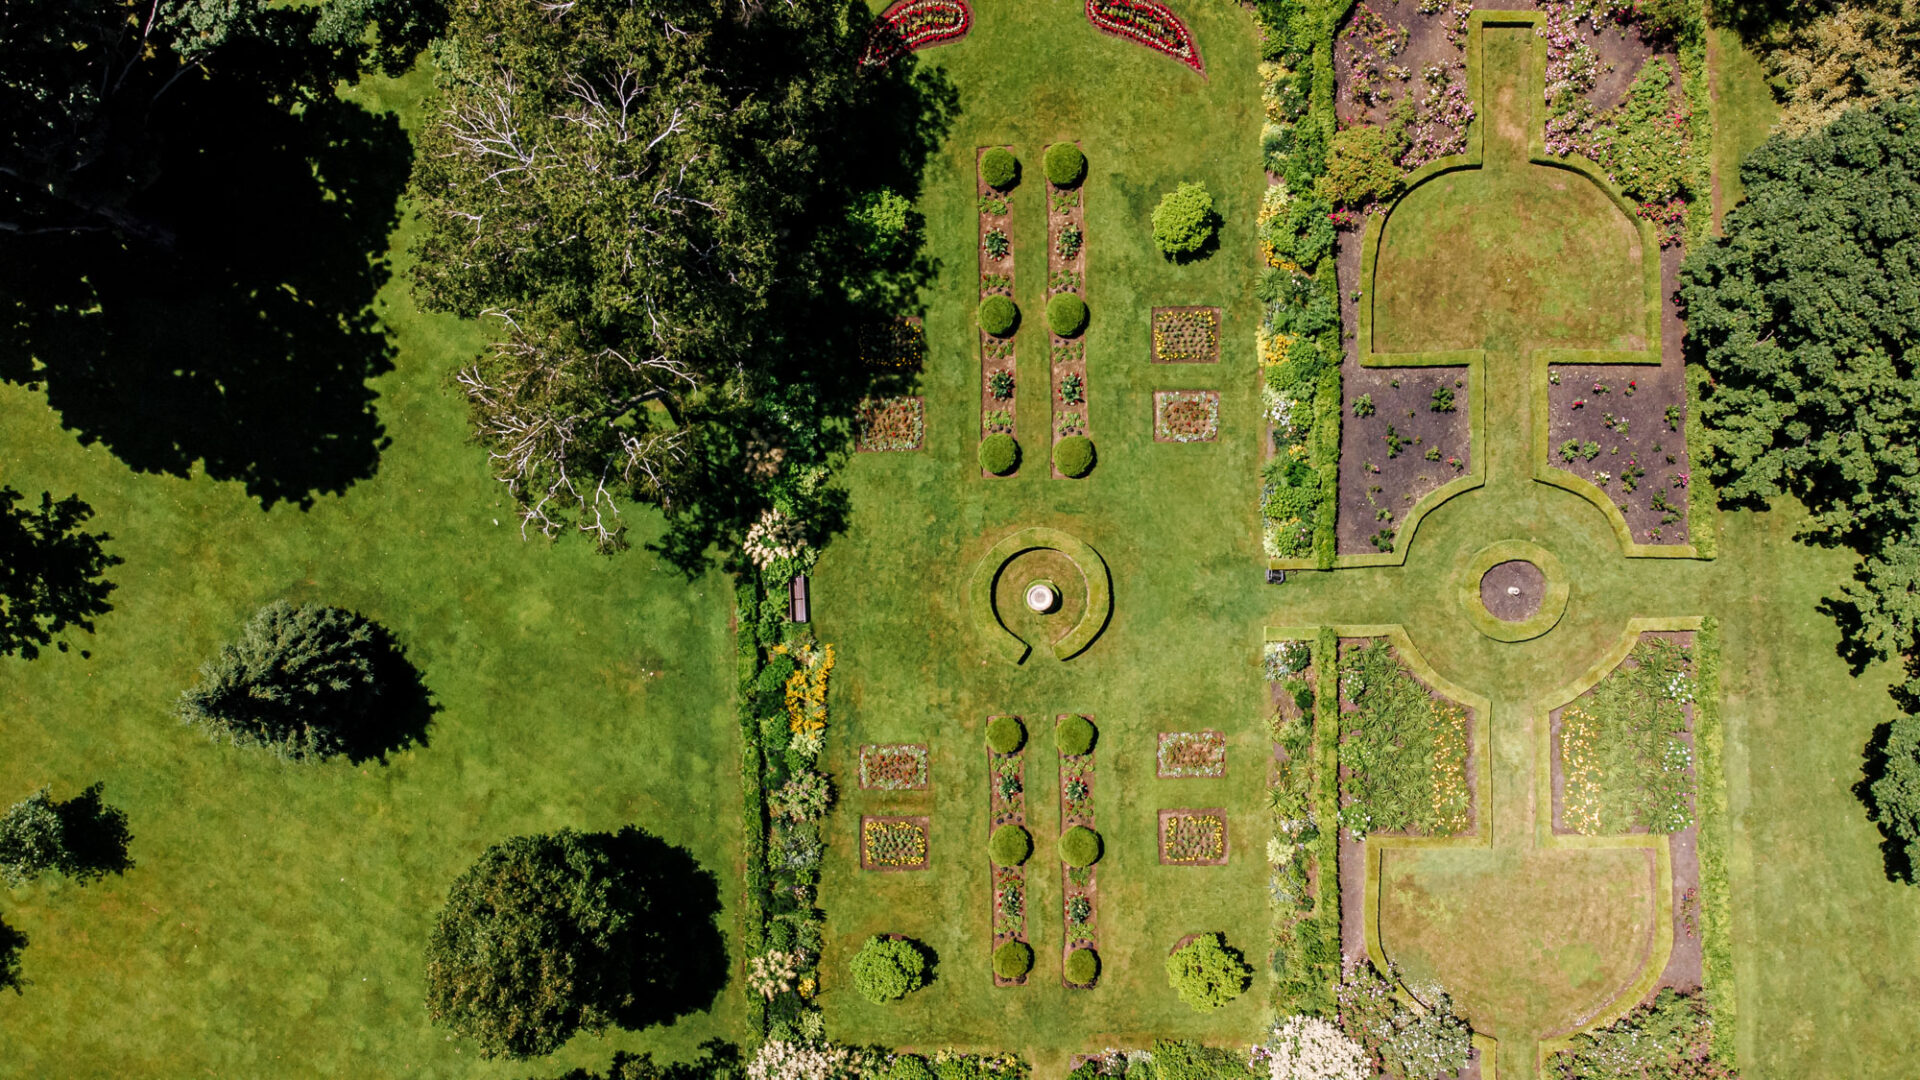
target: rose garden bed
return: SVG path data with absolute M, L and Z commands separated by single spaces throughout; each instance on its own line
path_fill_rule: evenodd
M 989 960 L 994 952 L 1010 941 L 1028 942 L 1025 864 L 1017 866 L 1001 866 L 988 859 L 992 883 L 988 952 Z M 989 792 L 989 835 L 1004 825 L 1028 826 L 1025 814 L 1024 764 L 1027 745 L 1008 755 L 987 749 Z M 1029 978 L 1004 979 L 996 972 L 992 976 L 995 987 L 1024 985 Z
M 1205 809 L 1161 809 L 1158 814 L 1159 855 L 1161 864 L 1186 866 L 1223 865 L 1228 861 L 1229 850 L 1226 813 L 1223 808 Z
M 1081 989 L 1065 979 L 1066 961 L 1071 952 L 1082 948 L 1098 950 L 1098 917 L 1099 913 L 1098 864 L 1073 868 L 1063 860 L 1061 864 L 1063 905 L 1062 984 L 1071 989 Z M 1060 826 L 1062 833 L 1077 826 L 1098 831 L 1094 812 L 1095 750 L 1081 755 L 1060 754 Z M 1069 713 L 1056 717 L 1056 723 L 1067 720 Z
M 1210 390 L 1170 390 L 1154 392 L 1154 438 L 1155 442 L 1186 443 L 1215 441 L 1218 437 L 1219 392 Z
M 1342 554 L 1395 550 L 1400 526 L 1423 497 L 1471 469 L 1471 435 L 1469 385 L 1465 368 L 1362 368 L 1352 365 L 1344 381 L 1347 403 L 1341 431 L 1342 438 L 1338 549 Z
M 1085 302 L 1087 257 L 1084 184 L 1085 178 L 1071 187 L 1057 187 L 1049 178 L 1046 185 L 1048 209 L 1048 265 L 1047 300 L 1062 294 L 1073 294 Z M 1049 351 L 1052 386 L 1053 442 L 1075 435 L 1091 437 L 1088 374 L 1086 362 L 1086 330 L 1070 338 L 1053 333 L 1049 327 Z M 1056 467 L 1051 474 L 1056 478 L 1065 478 Z
M 1195 732 L 1163 732 L 1159 734 L 1156 757 L 1156 775 L 1161 778 L 1218 778 L 1226 775 L 1226 735 L 1219 731 Z
M 860 749 L 859 782 L 862 789 L 891 791 L 922 790 L 927 789 L 929 774 L 929 753 L 925 744 L 867 744 Z
M 1635 542 L 1673 544 L 1688 543 L 1688 487 L 1692 480 L 1686 437 L 1686 394 L 1682 369 L 1677 361 L 1660 367 L 1585 365 L 1549 369 L 1549 465 L 1578 475 L 1599 487 L 1622 512 Z
M 1015 289 L 1015 250 L 1013 238 L 1012 187 L 1004 191 L 991 187 L 977 161 L 993 149 L 1012 151 L 1010 147 L 982 147 L 977 149 L 976 190 L 978 210 L 978 233 L 976 239 L 980 279 L 978 298 L 982 302 L 991 296 L 1013 297 Z M 1015 399 L 1016 337 L 1030 313 L 1022 313 L 1021 320 L 1004 338 L 987 332 L 986 328 L 977 328 L 981 349 L 981 438 L 997 433 L 1019 438 Z M 981 476 L 993 479 L 993 474 L 982 468 Z M 1017 474 L 1018 466 L 1009 475 Z
M 925 423 L 923 398 L 916 396 L 891 397 L 863 399 L 859 406 L 857 451 L 862 452 L 898 452 L 920 450 L 924 445 Z

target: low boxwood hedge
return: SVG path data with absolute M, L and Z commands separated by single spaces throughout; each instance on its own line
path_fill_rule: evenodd
M 1020 462 L 1021 454 L 1019 446 L 1012 436 L 1004 433 L 997 433 L 988 436 L 982 441 L 978 456 L 981 467 L 988 472 L 998 476 L 1004 476 L 1014 471 Z
M 1077 986 L 1091 986 L 1098 978 L 1100 967 L 1098 956 L 1092 948 L 1080 948 L 1072 951 L 1065 961 L 1064 974 L 1066 981 Z
M 979 324 L 984 331 L 996 337 L 1005 337 L 1012 333 L 1019 320 L 1019 309 L 1013 300 L 1003 295 L 993 295 L 981 302 L 978 311 Z
M 1010 980 L 1022 978 L 1033 968 L 1033 952 L 1030 946 L 1024 942 L 1015 940 L 1007 942 L 995 950 L 992 959 L 993 972 L 1002 979 Z
M 1056 728 L 1056 744 L 1060 753 L 1070 756 L 1076 756 L 1088 753 L 1093 747 L 1096 737 L 1096 730 L 1093 724 L 1083 716 L 1074 715 L 1060 721 Z
M 1076 435 L 1064 438 L 1055 446 L 1054 455 L 1055 467 L 1064 475 L 1074 478 L 1084 477 L 1090 472 L 1095 462 L 1095 451 L 1093 443 L 1085 436 Z
M 1068 865 L 1076 868 L 1090 866 L 1100 858 L 1103 850 L 1101 837 L 1096 831 L 1082 826 L 1074 826 L 1062 834 L 1059 843 L 1061 857 Z
M 998 827 L 990 837 L 989 854 L 992 861 L 999 866 L 1008 867 L 1022 865 L 1032 853 L 1032 837 L 1022 825 L 1009 823 Z
M 1025 744 L 1026 732 L 1023 724 L 1017 717 L 1002 716 L 994 719 L 988 724 L 986 731 L 986 740 L 990 749 L 999 754 L 1010 754 L 1019 750 Z
M 1057 187 L 1070 188 L 1078 186 L 1085 177 L 1087 164 L 1085 156 L 1078 146 L 1071 143 L 1056 143 L 1047 150 L 1044 157 L 1044 167 L 1050 182 Z
M 1019 172 L 1019 163 L 1012 153 L 1003 148 L 996 147 L 987 150 L 982 156 L 980 163 L 981 177 L 989 186 L 997 190 L 1008 190 L 1017 183 Z

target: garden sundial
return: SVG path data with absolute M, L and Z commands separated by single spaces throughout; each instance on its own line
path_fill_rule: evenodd
M 1377 966 L 1396 965 L 1409 986 L 1438 979 L 1479 1034 L 1484 1076 L 1531 1077 L 1564 1037 L 1614 1021 L 1663 983 L 1675 942 L 1674 844 L 1664 834 L 1574 835 L 1556 815 L 1553 714 L 1615 671 L 1644 633 L 1699 631 L 1707 604 L 1706 579 L 1694 545 L 1637 542 L 1608 494 L 1548 458 L 1549 365 L 1661 364 L 1660 253 L 1652 231 L 1589 162 L 1546 156 L 1539 108 L 1546 48 L 1537 12 L 1476 11 L 1469 22 L 1468 76 L 1478 113 L 1465 154 L 1423 167 L 1389 213 L 1371 218 L 1363 240 L 1358 349 L 1363 367 L 1463 368 L 1472 435 L 1471 467 L 1413 507 L 1400 526 L 1395 552 L 1338 557 L 1331 573 L 1293 576 L 1267 640 L 1313 640 L 1327 627 L 1341 639 L 1384 638 L 1428 688 L 1470 710 L 1470 827 L 1445 837 L 1374 834 L 1352 847 L 1365 888 L 1342 908 L 1348 946 L 1361 940 Z

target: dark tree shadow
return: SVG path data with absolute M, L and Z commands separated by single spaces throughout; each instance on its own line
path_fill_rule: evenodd
M 128 852 L 132 838 L 124 811 L 105 804 L 102 798 L 103 784 L 95 783 L 74 798 L 57 804 L 54 810 L 60 821 L 65 853 L 61 871 L 83 885 L 110 874 L 121 875 L 136 865 Z
M 647 910 L 634 913 L 631 933 L 617 951 L 632 972 L 629 1000 L 610 1009 L 617 1026 L 634 1031 L 658 1024 L 670 1025 L 682 1016 L 711 1009 L 728 978 L 729 964 L 725 942 L 718 924 L 722 908 L 717 878 L 685 850 L 638 829 L 629 826 L 617 833 L 594 836 L 648 904 Z
M 350 762 L 357 765 L 372 761 L 386 764 L 390 753 L 428 745 L 428 729 L 439 709 L 416 666 L 406 657 L 404 647 L 388 628 L 369 620 L 368 625 L 376 652 L 373 663 L 375 684 L 379 689 L 378 697 L 354 726 L 341 730 L 341 739 Z
M 931 946 L 917 939 L 905 938 L 906 943 L 922 957 L 926 964 L 924 982 L 920 989 L 924 990 L 939 981 L 939 955 Z
M 744 1065 L 739 1047 L 720 1039 L 714 1038 L 701 1043 L 699 1056 L 689 1061 L 661 1064 L 654 1061 L 649 1052 L 616 1051 L 606 1072 L 599 1073 L 583 1068 L 576 1068 L 552 1080 L 736 1080 L 744 1074 Z
M 29 943 L 27 935 L 15 929 L 0 918 L 0 990 L 12 989 L 17 994 L 22 993 L 22 988 L 28 981 L 23 977 L 20 955 Z
M 1883 722 L 1875 727 L 1863 751 L 1862 778 L 1852 786 L 1852 792 L 1863 804 L 1870 820 L 1875 822 L 1882 835 L 1880 846 L 1885 874 L 1889 881 L 1911 885 L 1916 883 L 1916 871 L 1907 843 L 1893 834 L 1880 822 L 1880 808 L 1872 790 L 1873 786 L 1887 774 L 1889 763 L 1889 742 L 1892 731 L 1892 722 Z
M 82 527 L 92 515 L 92 509 L 75 495 L 56 501 L 49 493 L 42 493 L 38 507 L 21 507 L 21 494 L 9 487 L 0 487 L 0 576 L 0 655 L 17 654 L 29 660 L 37 657 L 41 647 L 51 644 L 64 653 L 70 646 L 56 636 L 70 626 L 92 633 L 95 617 L 113 609 L 107 598 L 115 586 L 101 576 L 122 559 L 104 552 L 102 545 L 111 536 L 85 532 Z
M 141 239 L 101 232 L 8 239 L 0 253 L 0 378 L 40 388 L 83 444 L 101 444 L 135 471 L 187 476 L 196 462 L 214 479 L 239 481 L 265 508 L 286 500 L 303 506 L 373 474 L 386 439 L 367 380 L 390 370 L 392 349 L 371 305 L 391 273 L 384 257 L 411 151 L 396 116 L 372 114 L 323 92 L 306 101 L 292 88 L 271 83 L 301 76 L 263 73 L 299 65 L 299 58 L 243 43 L 223 53 L 215 76 L 184 79 L 146 117 L 161 150 L 154 182 L 132 200 L 127 212 L 152 226 Z

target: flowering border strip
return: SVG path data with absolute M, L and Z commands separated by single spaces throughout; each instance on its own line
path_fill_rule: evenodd
M 1048 235 L 1048 259 L 1047 300 L 1060 293 L 1073 293 L 1086 301 L 1086 266 L 1085 177 L 1079 186 L 1069 189 L 1060 188 L 1047 180 Z M 1091 437 L 1086 358 L 1086 330 L 1077 338 L 1069 339 L 1053 334 L 1049 325 L 1049 344 L 1053 445 L 1072 434 Z M 1078 231 L 1082 240 L 1071 257 L 1062 256 L 1060 246 L 1063 230 L 1070 226 Z M 1080 402 L 1067 403 L 1063 385 L 1068 377 L 1078 377 Z M 1052 470 L 1052 478 L 1066 479 L 1056 466 Z M 1065 422 L 1076 415 L 1079 423 Z
M 1170 307 L 1156 307 L 1151 309 L 1150 330 L 1150 362 L 1156 364 L 1218 363 L 1221 355 L 1221 334 L 1223 322 L 1222 310 L 1218 307 L 1199 305 Z M 1213 324 L 1213 340 L 1210 354 L 1200 359 L 1170 359 L 1162 355 L 1160 327 L 1163 317 L 1174 317 L 1195 312 L 1210 314 Z
M 1182 63 L 1205 76 L 1204 63 L 1190 30 L 1166 5 L 1152 0 L 1087 0 L 1085 8 L 1087 19 L 1102 32 L 1145 47 Z
M 1163 779 L 1204 779 L 1221 778 L 1226 775 L 1227 763 L 1225 734 L 1221 731 L 1211 729 L 1191 732 L 1159 732 L 1156 746 L 1156 777 Z M 1187 771 L 1187 767 L 1168 768 L 1166 754 L 1170 744 L 1177 742 L 1189 742 L 1199 740 L 1218 760 L 1217 766 L 1209 765 L 1198 771 Z
M 1230 845 L 1227 812 L 1222 808 L 1166 808 L 1157 812 L 1157 829 L 1159 860 L 1162 865 L 1192 867 L 1225 865 L 1228 861 L 1231 849 Z M 1219 853 L 1216 857 L 1201 859 L 1182 859 L 1171 856 L 1168 849 L 1169 829 L 1176 819 L 1204 820 L 1211 818 L 1219 824 Z
M 1099 900 L 1097 874 L 1099 863 L 1076 870 L 1061 859 L 1062 909 L 1061 985 L 1068 989 L 1089 989 L 1092 984 L 1084 986 L 1066 981 L 1066 960 L 1077 948 L 1090 948 L 1098 955 L 1098 930 Z M 1096 747 L 1083 755 L 1059 754 L 1059 818 L 1061 836 L 1076 825 L 1098 831 L 1093 810 Z M 1090 903 L 1090 915 L 1077 931 L 1068 917 L 1067 906 L 1075 897 L 1085 897 Z M 1083 811 L 1071 811 L 1067 784 L 1077 777 L 1088 787 L 1082 803 Z M 1056 725 L 1076 715 L 1091 722 L 1095 719 L 1090 714 L 1056 714 Z M 1076 872 L 1084 878 L 1079 883 L 1074 880 Z
M 972 26 L 971 12 L 964 0 L 901 0 L 883 11 L 878 17 L 868 38 L 860 63 L 861 67 L 883 67 L 912 51 L 955 42 L 967 34 Z
M 929 747 L 925 744 L 910 743 L 906 744 L 867 744 L 860 747 L 859 766 L 859 787 L 864 790 L 895 791 L 915 791 L 926 790 L 929 785 L 930 761 Z M 917 757 L 917 780 L 900 787 L 882 782 L 870 782 L 869 771 L 869 762 L 884 756 L 901 755 Z
M 860 863 L 863 870 L 882 872 L 899 872 L 920 871 L 930 869 L 931 851 L 930 820 L 929 816 L 876 816 L 862 815 L 860 826 Z M 917 828 L 922 838 L 923 852 L 919 863 L 895 864 L 874 863 L 869 857 L 870 827 L 891 825 L 906 824 Z
M 1032 914 L 1027 905 L 1031 893 L 1026 888 L 1025 866 L 1001 867 L 995 864 L 989 854 L 988 863 L 990 883 L 988 952 L 989 970 L 995 987 L 1023 986 L 1032 974 L 1010 980 L 1001 978 L 992 968 L 992 954 L 1009 941 L 1029 942 L 1027 923 Z M 1001 825 L 1016 824 L 1026 828 L 1024 773 L 1026 744 L 1012 754 L 1000 754 L 987 748 L 988 812 L 988 836 Z M 1021 914 L 1017 927 L 1009 928 L 1003 924 L 1001 913 L 1002 894 L 1009 886 L 1018 888 L 1021 896 Z M 1012 798 L 1002 798 L 997 787 L 1001 763 L 1011 763 L 1020 789 Z M 989 724 L 1003 716 L 996 715 L 988 718 Z
M 1016 283 L 1013 238 L 1012 192 L 995 190 L 987 183 L 979 167 L 980 160 L 989 149 L 1004 149 L 1011 154 L 1012 146 L 982 147 L 976 149 L 976 194 L 979 223 L 975 242 L 981 280 L 976 304 L 995 294 L 1013 297 Z M 998 338 L 977 327 L 981 353 L 980 394 L 981 406 L 981 440 L 994 433 L 1005 433 L 1018 440 L 1016 340 L 1023 326 L 1018 324 L 1006 338 Z M 1005 399 L 993 398 L 990 388 L 991 375 L 1003 371 L 1016 378 L 1016 392 Z M 996 258 L 987 253 L 986 237 L 997 229 L 1009 239 L 1007 255 Z M 990 480 L 1018 476 L 1019 464 L 1002 478 L 981 467 L 980 476 Z M 1004 423 L 992 420 L 996 413 L 1004 414 Z M 1005 212 L 989 213 L 996 205 Z

